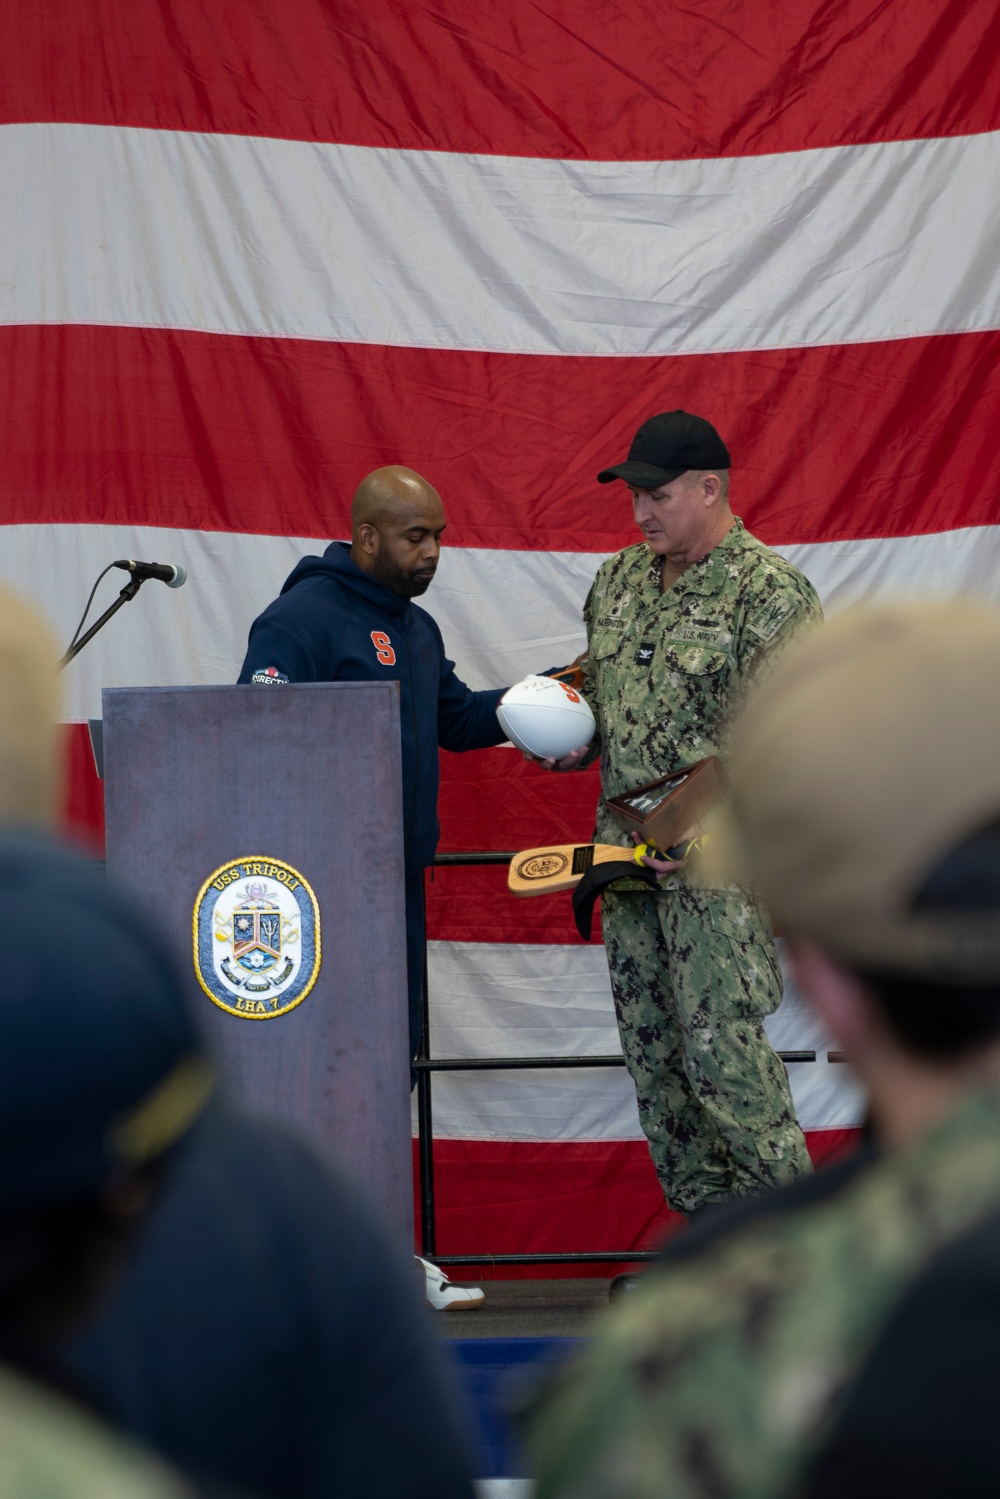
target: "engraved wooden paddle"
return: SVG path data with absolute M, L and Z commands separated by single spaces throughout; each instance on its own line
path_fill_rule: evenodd
M 645 843 L 635 847 L 602 844 L 560 845 L 525 850 L 513 855 L 508 870 L 508 888 L 514 896 L 529 897 L 571 890 L 589 869 L 600 864 L 626 861 L 640 864 L 644 854 L 679 860 L 685 860 L 698 840 L 687 840 L 675 846 L 662 855 Z

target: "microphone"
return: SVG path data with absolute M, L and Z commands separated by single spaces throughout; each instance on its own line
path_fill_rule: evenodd
M 128 571 L 140 581 L 151 579 L 162 581 L 169 587 L 175 589 L 183 586 L 187 579 L 186 569 L 181 565 L 142 562 L 131 559 L 129 560 L 119 560 L 113 563 L 114 567 Z

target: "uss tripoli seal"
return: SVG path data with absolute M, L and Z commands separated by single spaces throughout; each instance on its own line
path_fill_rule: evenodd
M 265 1020 L 285 1014 L 304 1000 L 317 980 L 321 962 L 320 912 L 314 891 L 300 872 L 280 859 L 257 855 L 233 860 L 212 872 L 201 887 L 193 909 L 193 951 L 195 972 L 202 989 L 215 1004 L 241 1019 Z

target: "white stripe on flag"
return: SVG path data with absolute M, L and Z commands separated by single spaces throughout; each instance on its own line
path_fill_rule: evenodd
M 601 946 L 432 942 L 429 946 L 432 1057 L 618 1055 L 620 1050 L 604 950 Z M 444 1138 L 562 1141 L 642 1139 L 632 1083 L 624 1068 L 438 1074 L 434 1079 L 434 1135 Z M 788 1065 L 799 1121 L 807 1130 L 858 1125 L 863 1113 L 861 1094 L 844 1065 L 828 1061 L 829 1042 L 786 975 L 786 998 L 765 1026 L 775 1049 L 816 1051 L 816 1061 Z
M 75 722 L 100 714 L 102 686 L 211 684 L 235 681 L 245 653 L 248 624 L 275 596 L 299 557 L 326 547 L 322 540 L 157 528 L 46 524 L 9 526 L 0 531 L 0 579 L 38 602 L 49 617 L 61 645 L 69 640 L 94 578 L 113 557 L 184 563 L 190 576 L 183 590 L 169 590 L 154 581 L 85 650 L 64 674 L 64 715 Z M 573 659 L 585 645 L 580 610 L 602 555 L 494 550 L 445 548 L 437 579 L 421 603 L 436 617 L 460 675 L 474 688 L 502 685 L 530 672 Z M 1000 603 L 1000 527 L 983 527 L 918 536 L 796 545 L 779 548 L 813 580 L 827 608 L 865 599 L 905 594 L 917 597 L 965 592 Z M 90 619 L 108 605 L 125 576 L 116 572 L 103 584 Z
M 1000 134 L 913 140 L 747 157 L 669 162 L 586 162 L 382 149 L 236 136 L 71 124 L 20 124 L 3 127 L 0 180 L 0 322 L 134 325 L 393 345 L 552 354 L 678 354 L 886 340 L 1000 327 L 1000 281 L 989 273 L 1000 232 Z

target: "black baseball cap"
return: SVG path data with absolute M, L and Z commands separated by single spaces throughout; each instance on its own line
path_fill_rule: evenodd
M 715 428 L 705 419 L 680 410 L 655 415 L 642 424 L 632 442 L 626 461 L 598 473 L 598 482 L 607 483 L 618 478 L 637 488 L 652 489 L 669 482 L 689 470 L 728 469 L 731 465 L 730 453 Z

